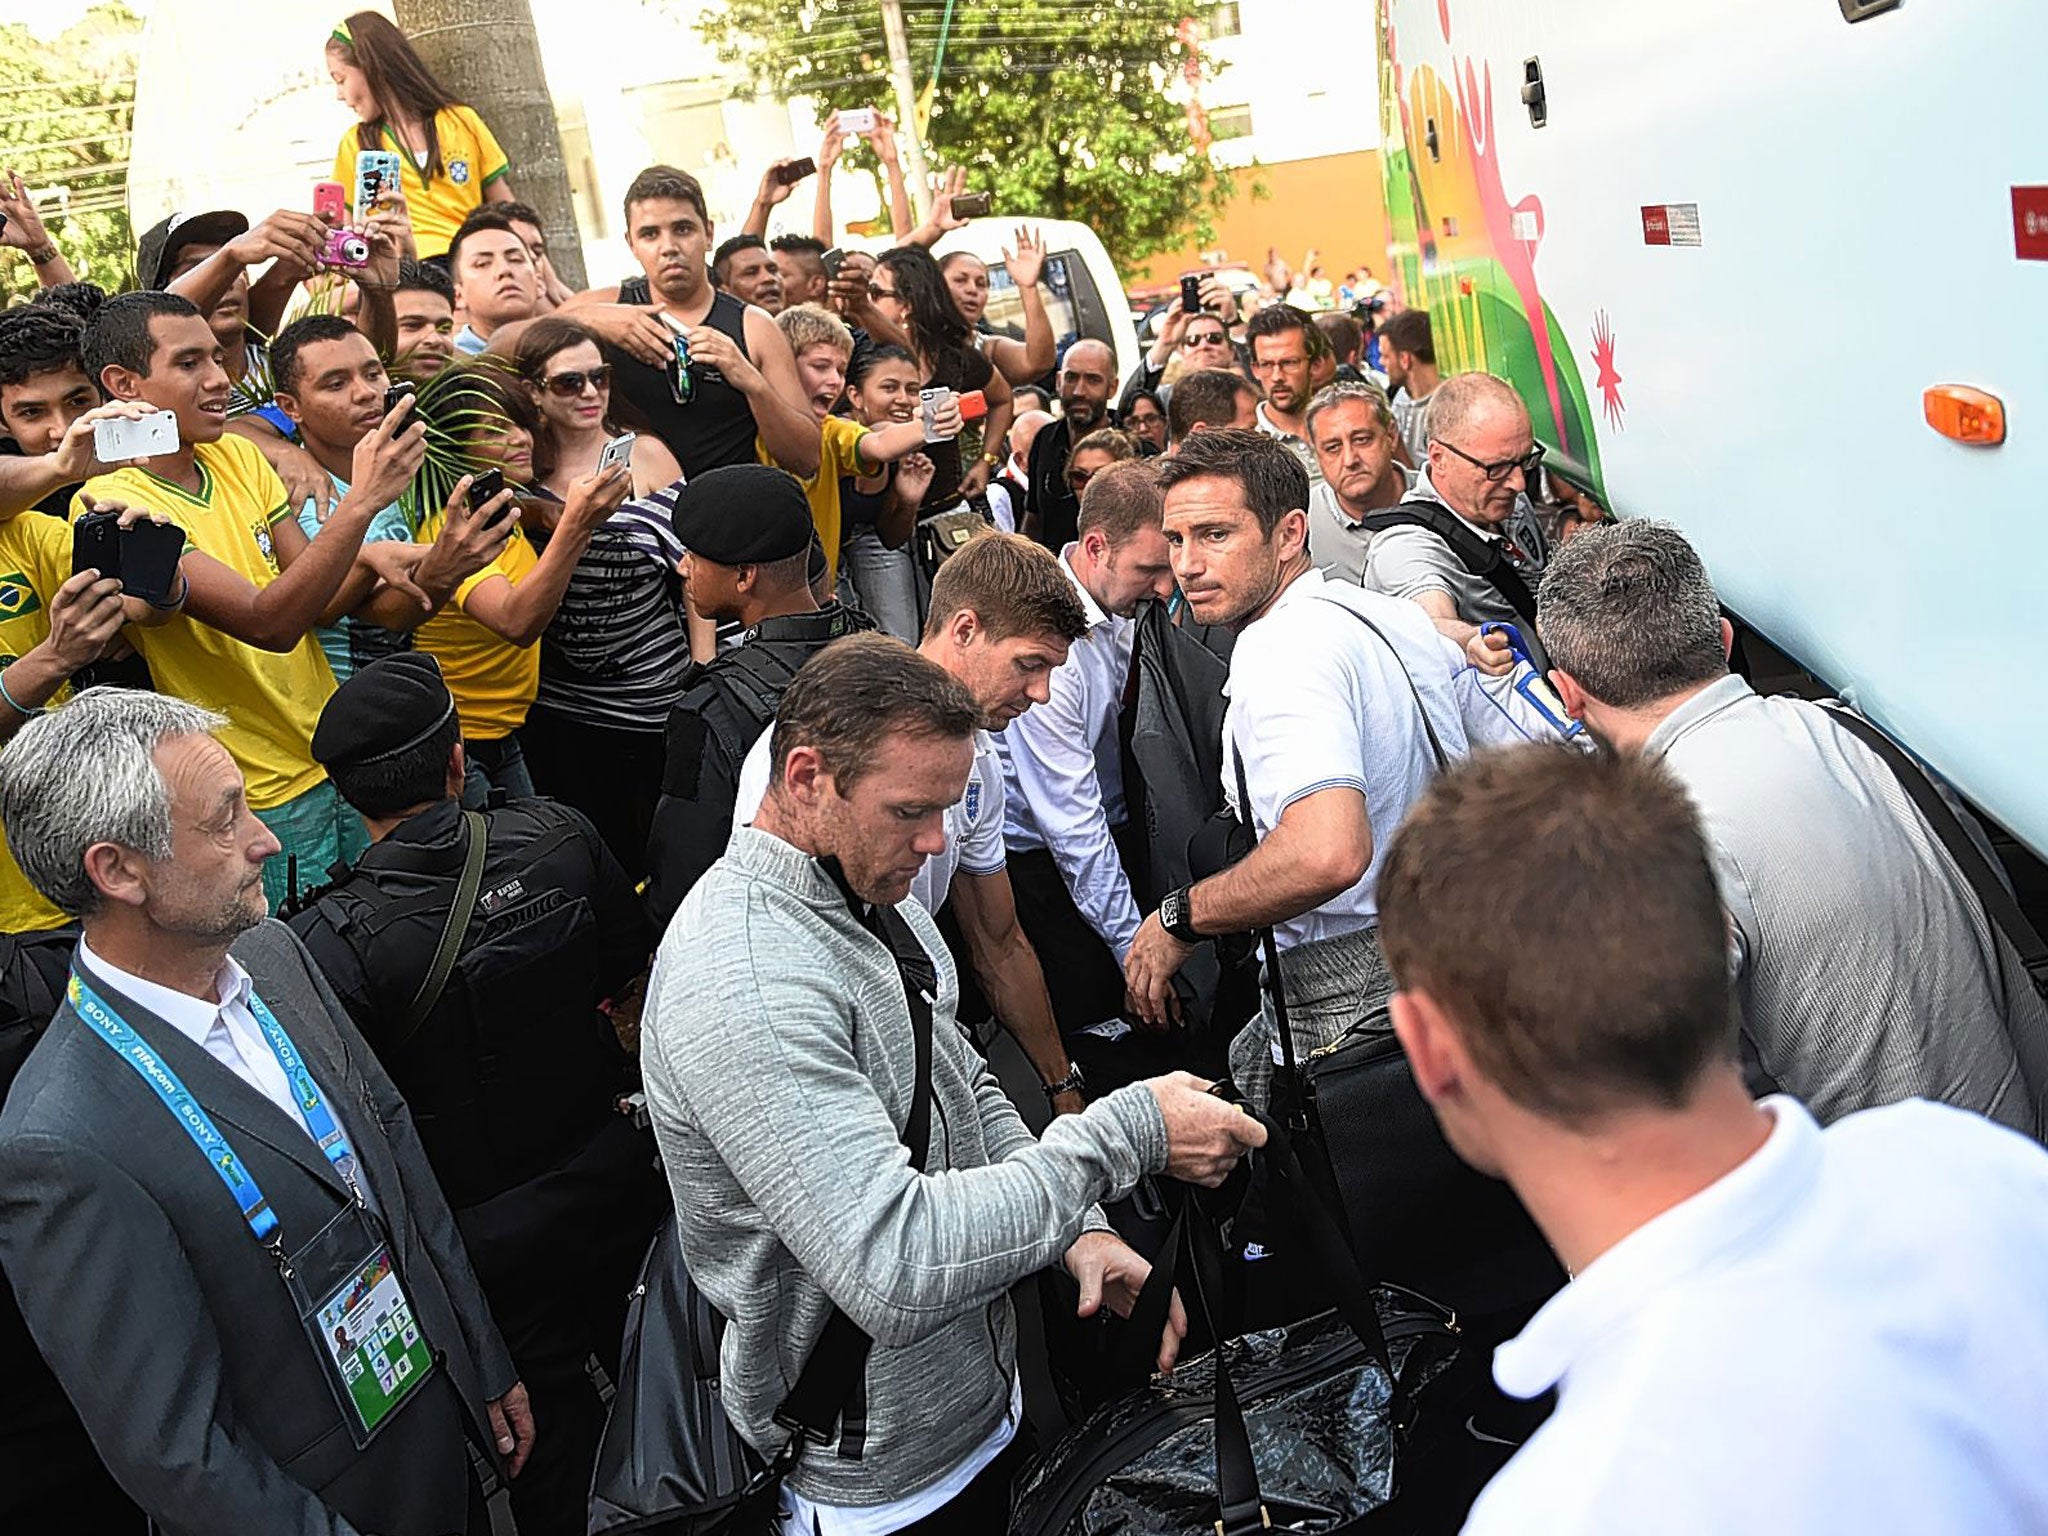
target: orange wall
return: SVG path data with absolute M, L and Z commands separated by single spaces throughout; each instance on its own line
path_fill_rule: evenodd
M 1387 275 L 1388 230 L 1377 150 L 1250 166 L 1236 173 L 1237 191 L 1216 219 L 1216 237 L 1209 245 L 1152 257 L 1126 285 L 1132 289 L 1173 284 L 1178 274 L 1201 265 L 1201 250 L 1223 251 L 1226 259 L 1262 271 L 1268 247 L 1274 245 L 1292 268 L 1311 246 L 1319 250 L 1325 275 L 1334 283 L 1363 262 L 1383 281 Z M 1254 199 L 1253 186 L 1260 185 L 1271 195 Z

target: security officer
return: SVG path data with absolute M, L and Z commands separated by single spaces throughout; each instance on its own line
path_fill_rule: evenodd
M 690 609 L 714 623 L 735 622 L 744 627 L 739 643 L 698 668 L 667 721 L 665 777 L 649 840 L 646 910 L 658 937 L 691 887 L 724 851 L 730 838 L 739 776 L 748 751 L 774 718 L 783 693 L 805 661 L 838 637 L 874 627 L 864 616 L 829 598 L 821 607 L 811 582 L 812 521 L 803 485 L 784 471 L 759 464 L 716 468 L 690 480 L 676 497 L 671 524 L 686 553 L 679 563 Z
M 474 812 L 461 808 L 464 756 L 453 701 L 433 656 L 415 651 L 377 660 L 343 683 L 323 709 L 311 751 L 364 821 L 373 842 L 354 866 L 289 920 L 407 1100 L 427 1156 L 447 1195 L 486 1296 L 531 1396 L 537 1435 L 533 1456 L 512 1487 L 514 1513 L 524 1532 L 579 1532 L 605 1411 L 587 1368 L 590 1357 L 615 1375 L 628 1293 L 640 1258 L 668 1204 L 649 1135 L 618 1110 L 636 1075 L 610 1016 L 615 1002 L 639 991 L 650 938 L 624 871 L 580 812 L 533 797 Z

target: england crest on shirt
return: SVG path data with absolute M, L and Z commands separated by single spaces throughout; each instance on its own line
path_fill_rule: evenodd
M 965 817 L 969 824 L 975 823 L 978 819 L 982 793 L 982 785 L 978 776 L 969 778 L 966 788 L 964 803 Z
M 459 186 L 468 184 L 470 174 L 470 168 L 467 159 L 453 159 L 448 162 L 448 171 L 451 181 Z

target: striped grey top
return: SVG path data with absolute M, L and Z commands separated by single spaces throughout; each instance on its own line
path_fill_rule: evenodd
M 658 733 L 682 692 L 688 648 L 676 562 L 682 553 L 669 521 L 678 483 L 622 505 L 595 533 L 570 578 L 562 603 L 543 635 L 541 677 L 535 705 L 584 723 L 610 729 Z
M 1745 1032 L 1765 1071 L 1827 1123 L 1858 1109 L 1918 1096 L 1954 1104 L 2039 1136 L 2042 1126 L 2012 1046 L 2016 1032 L 2048 1030 L 2048 1007 L 2033 991 L 2015 953 L 1989 923 L 1979 901 L 1884 762 L 1810 702 L 1760 696 L 1733 674 L 1705 688 L 1666 718 L 1645 742 L 1645 754 L 1663 759 L 1698 801 L 1711 840 L 1737 949 Z

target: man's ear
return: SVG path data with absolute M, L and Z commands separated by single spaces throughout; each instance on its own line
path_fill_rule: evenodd
M 1724 616 L 1720 621 L 1721 644 L 1723 649 L 1724 657 L 1731 657 L 1734 638 L 1733 624 Z
M 778 784 L 790 795 L 802 802 L 810 802 L 825 788 L 830 772 L 822 756 L 814 746 L 800 745 L 791 749 L 783 763 L 779 765 L 771 764 L 771 786 Z
M 1559 668 L 1552 668 L 1547 675 L 1569 717 L 1575 720 L 1583 720 L 1587 706 L 1589 696 L 1570 674 Z
M 110 363 L 102 368 L 99 382 L 102 393 L 110 401 L 141 400 L 146 376 L 123 365 Z
M 1395 991 L 1388 1004 L 1394 1030 L 1408 1058 L 1419 1092 L 1431 1105 L 1458 1093 L 1471 1074 L 1470 1061 L 1456 1030 L 1435 1000 L 1424 991 Z
M 962 608 L 949 618 L 944 627 L 944 633 L 957 648 L 965 649 L 972 645 L 981 630 L 978 615 L 972 608 Z
M 91 844 L 84 855 L 84 868 L 89 879 L 108 901 L 137 908 L 147 905 L 146 860 L 134 850 L 110 841 Z
M 303 414 L 296 397 L 295 393 L 276 392 L 273 397 L 275 402 L 295 425 L 303 425 Z

